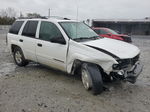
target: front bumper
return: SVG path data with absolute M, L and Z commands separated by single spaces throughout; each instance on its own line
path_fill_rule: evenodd
M 139 61 L 135 63 L 135 64 L 131 69 L 131 70 L 126 72 L 124 76 L 125 76 L 125 80 L 132 83 L 135 83 L 138 76 L 139 76 L 143 69 L 143 66 Z

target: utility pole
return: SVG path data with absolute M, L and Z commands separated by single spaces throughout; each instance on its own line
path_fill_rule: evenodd
M 21 11 L 20 14 L 20 18 L 24 17 L 23 16 Z
M 48 18 L 50 18 L 50 7 L 48 10 Z

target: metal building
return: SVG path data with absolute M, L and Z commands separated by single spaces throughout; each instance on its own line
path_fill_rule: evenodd
M 121 32 L 119 33 L 134 35 L 150 35 L 150 19 L 148 18 L 146 19 L 137 19 L 127 20 L 123 19 L 125 20 L 121 19 L 119 20 L 103 19 L 93 19 L 92 22 L 92 27 L 105 27 L 110 28 L 114 30 Z

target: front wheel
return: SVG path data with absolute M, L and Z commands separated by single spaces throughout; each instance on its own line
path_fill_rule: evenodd
M 82 82 L 86 90 L 92 90 L 93 94 L 95 95 L 99 94 L 103 92 L 103 82 L 102 78 L 101 73 L 97 65 L 84 63 L 82 66 L 81 70 L 81 74 Z

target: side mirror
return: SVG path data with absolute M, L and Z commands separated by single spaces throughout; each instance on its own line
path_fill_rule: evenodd
M 56 38 L 52 38 L 50 41 L 53 43 L 57 43 L 65 45 L 66 43 L 65 39 L 62 37 L 54 37 Z

